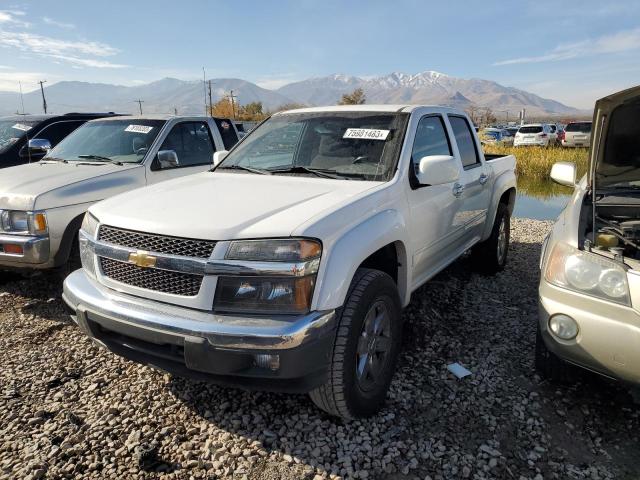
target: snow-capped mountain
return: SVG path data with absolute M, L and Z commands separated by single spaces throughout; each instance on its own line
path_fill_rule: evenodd
M 501 117 L 507 110 L 514 119 L 521 108 L 526 108 L 529 116 L 556 115 L 576 116 L 585 112 L 516 88 L 502 86 L 494 81 L 458 78 L 434 71 L 428 71 L 416 74 L 396 72 L 382 76 L 367 78 L 337 74 L 291 83 L 276 90 L 268 90 L 246 80 L 230 78 L 212 79 L 212 95 L 214 103 L 232 90 L 240 105 L 255 101 L 263 103 L 265 109 L 274 109 L 284 104 L 296 102 L 311 105 L 331 105 L 337 103 L 343 94 L 360 87 L 365 91 L 367 103 L 426 104 L 438 104 L 455 106 L 459 108 L 488 107 Z M 204 113 L 204 94 L 202 81 L 187 81 L 168 78 L 142 85 L 127 86 L 71 81 L 59 82 L 44 88 L 51 113 L 61 113 L 72 111 L 103 111 L 134 112 L 138 109 L 135 100 L 142 99 L 144 113 L 172 113 L 176 108 L 179 114 Z M 21 108 L 19 94 L 12 92 L 0 92 L 0 115 L 12 114 Z M 24 95 L 25 112 L 41 113 L 41 98 L 39 89 Z

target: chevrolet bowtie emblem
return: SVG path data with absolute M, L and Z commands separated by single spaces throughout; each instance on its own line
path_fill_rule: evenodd
M 157 258 L 149 254 L 149 252 L 139 250 L 134 253 L 130 253 L 128 259 L 129 263 L 135 264 L 136 266 L 144 268 L 148 268 L 155 267 Z

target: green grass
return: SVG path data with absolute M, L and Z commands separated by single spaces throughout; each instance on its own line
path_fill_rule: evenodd
M 517 147 L 485 145 L 484 148 L 485 153 L 493 154 L 508 155 L 513 154 L 516 158 L 516 168 L 519 176 L 529 179 L 543 180 L 548 179 L 553 164 L 560 161 L 572 162 L 576 164 L 579 178 L 586 173 L 588 164 L 588 149 L 584 148 L 540 147 Z

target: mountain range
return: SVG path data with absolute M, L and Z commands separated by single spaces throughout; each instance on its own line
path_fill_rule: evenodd
M 290 83 L 274 90 L 265 89 L 246 80 L 231 78 L 212 79 L 212 97 L 215 102 L 232 91 L 240 105 L 255 101 L 263 103 L 265 109 L 275 109 L 284 104 L 299 103 L 310 105 L 329 105 L 337 103 L 343 94 L 362 87 L 366 95 L 367 103 L 400 104 L 430 104 L 449 105 L 465 109 L 473 106 L 492 109 L 501 119 L 507 112 L 515 118 L 521 109 L 525 107 L 528 116 L 578 116 L 587 113 L 554 100 L 543 98 L 535 94 L 487 80 L 458 78 L 432 71 L 417 74 L 393 73 L 379 77 L 367 78 L 337 74 Z M 143 100 L 142 108 L 145 113 L 160 113 L 199 114 L 204 112 L 204 99 L 208 94 L 202 81 L 188 81 L 171 78 L 165 78 L 148 84 L 129 86 L 73 81 L 61 81 L 45 88 L 45 93 L 50 112 L 95 111 L 138 112 L 137 100 Z M 0 115 L 12 114 L 22 109 L 18 93 L 0 91 Z M 41 92 L 37 90 L 24 94 L 24 110 L 28 113 L 40 113 L 42 109 Z

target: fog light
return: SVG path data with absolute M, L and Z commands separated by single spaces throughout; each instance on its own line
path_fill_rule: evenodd
M 577 322 L 572 318 L 563 314 L 553 315 L 549 320 L 549 328 L 552 332 L 555 335 L 559 338 L 565 340 L 570 340 L 576 337 L 579 330 Z
M 254 354 L 254 360 L 257 367 L 269 369 L 274 371 L 278 370 L 280 366 L 280 362 L 279 355 L 263 354 Z
M 19 255 L 23 255 L 23 248 L 21 245 L 9 244 L 5 244 L 4 243 L 3 248 L 4 253 L 9 254 Z

